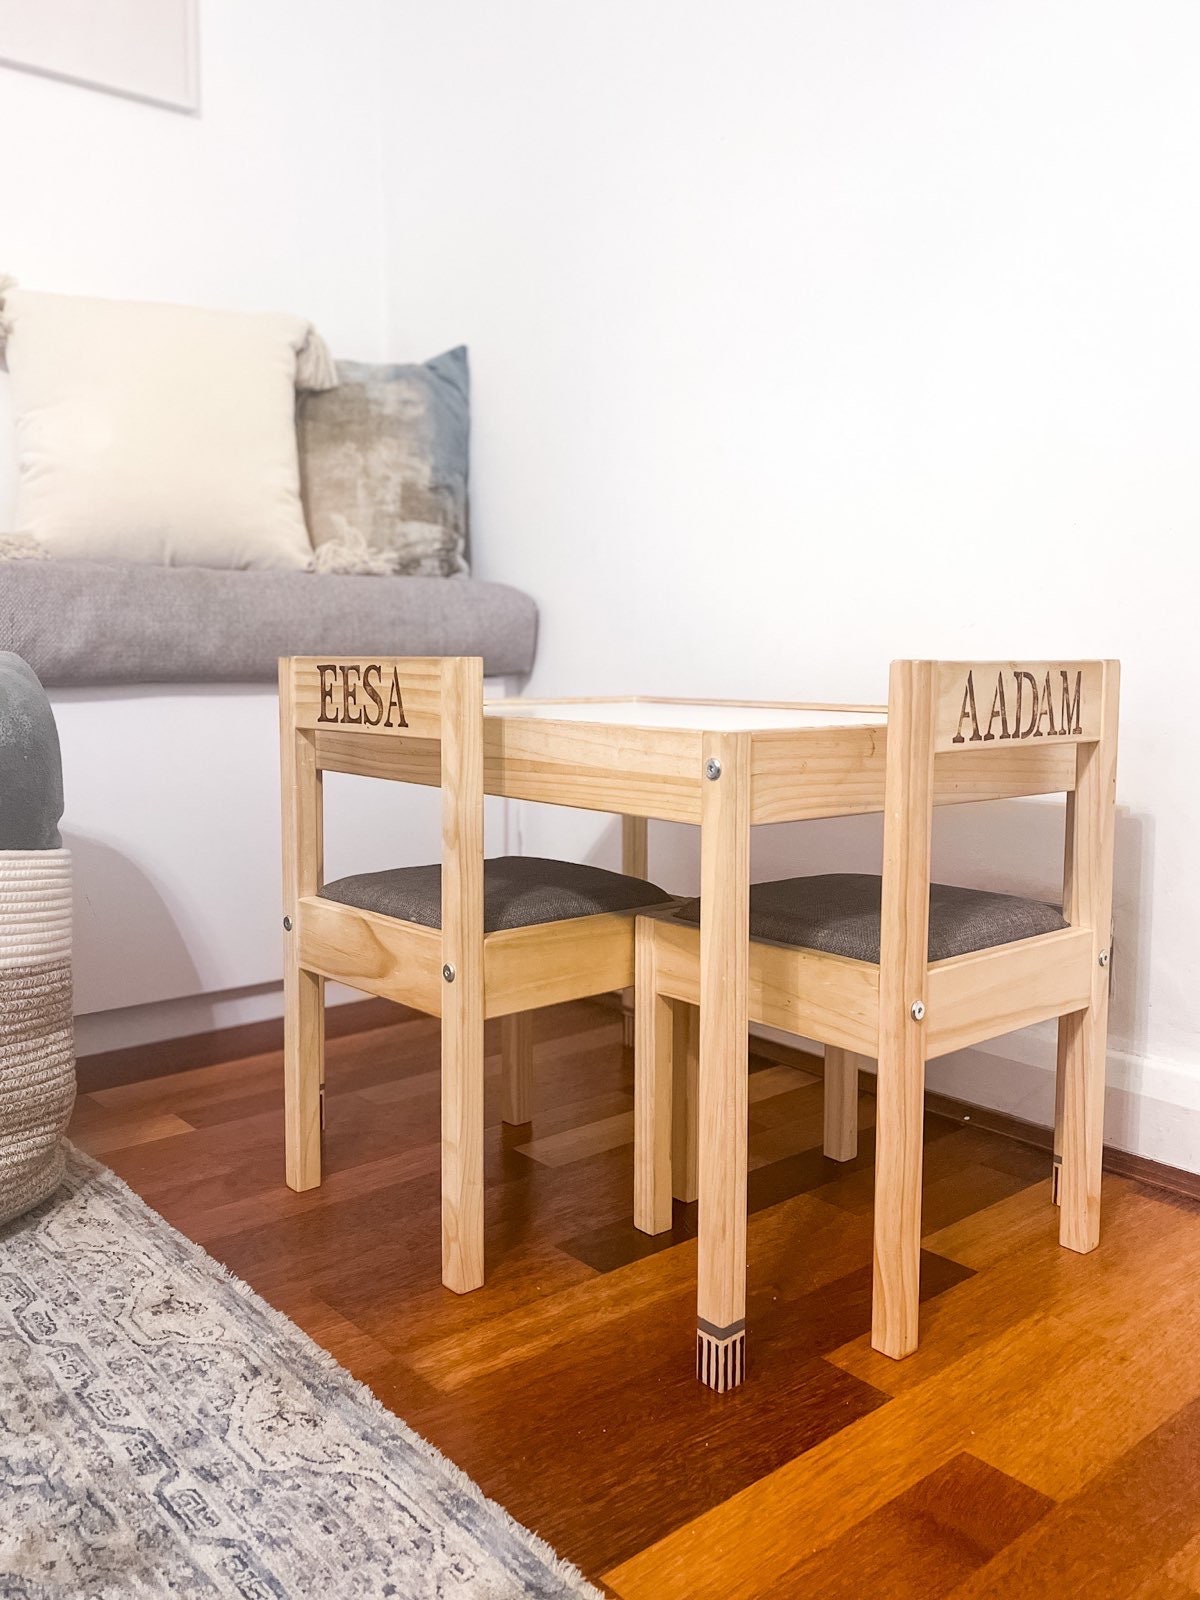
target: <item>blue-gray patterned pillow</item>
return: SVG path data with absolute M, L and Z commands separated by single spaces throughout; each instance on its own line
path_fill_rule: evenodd
M 469 405 L 468 351 L 460 346 L 422 364 L 384 365 L 338 362 L 338 387 L 302 397 L 298 418 L 302 493 L 318 571 L 359 571 L 447 577 L 467 571 Z

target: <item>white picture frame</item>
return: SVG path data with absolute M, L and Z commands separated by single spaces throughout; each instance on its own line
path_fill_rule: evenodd
M 0 65 L 100 90 L 195 116 L 200 110 L 198 33 L 199 0 L 0 0 Z

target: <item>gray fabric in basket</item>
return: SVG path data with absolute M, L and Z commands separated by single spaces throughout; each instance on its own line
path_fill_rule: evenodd
M 64 806 L 61 758 L 58 735 L 50 703 L 33 669 L 17 655 L 0 652 L 0 851 L 57 849 L 62 843 L 59 828 Z
M 875 964 L 880 960 L 881 878 L 870 874 L 830 874 L 753 884 L 750 896 L 750 935 L 753 939 L 811 949 Z M 933 883 L 930 893 L 929 961 L 937 961 L 1055 931 L 1068 926 L 1058 908 L 1034 899 Z M 700 902 L 693 899 L 676 913 L 681 920 L 699 924 Z
M 0 562 L 0 647 L 23 655 L 46 686 L 275 681 L 280 655 L 338 654 L 481 655 L 487 675 L 524 674 L 532 665 L 538 620 L 533 600 L 513 588 L 468 578 L 364 577 L 281 571 L 238 571 L 149 565 L 27 560 Z
M 484 861 L 484 930 L 489 932 L 658 905 L 671 899 L 663 890 L 644 880 L 584 864 L 534 857 L 499 857 Z M 436 928 L 441 927 L 441 866 L 436 864 L 351 875 L 328 884 L 319 892 L 324 898 L 405 921 Z

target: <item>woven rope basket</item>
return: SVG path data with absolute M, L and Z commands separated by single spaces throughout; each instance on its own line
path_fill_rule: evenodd
M 72 885 L 70 851 L 59 849 L 0 852 L 0 1224 L 41 1202 L 60 1182 L 64 1167 L 63 1138 L 75 1098 L 75 1064 L 72 1011 Z

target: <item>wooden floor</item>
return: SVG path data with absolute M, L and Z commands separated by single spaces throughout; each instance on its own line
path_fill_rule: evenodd
M 860 1158 L 842 1167 L 821 1156 L 821 1083 L 794 1067 L 756 1062 L 751 1084 L 749 1382 L 721 1398 L 693 1381 L 695 1207 L 677 1207 L 675 1234 L 653 1242 L 631 1227 L 632 1062 L 613 1011 L 579 1004 L 539 1015 L 535 1122 L 519 1130 L 500 1126 L 498 1061 L 489 1060 L 487 1286 L 462 1299 L 439 1286 L 437 1023 L 415 1018 L 330 1042 L 325 1185 L 299 1196 L 282 1184 L 281 1057 L 272 1053 L 82 1095 L 72 1136 L 112 1166 L 157 1209 L 291 1317 L 525 1523 L 626 1600 L 884 1596 L 887 1600 L 1027 1596 L 1182 1600 L 1200 1589 L 1200 1206 L 1124 1179 L 1106 1179 L 1103 1245 L 1086 1259 L 1058 1249 L 1044 1153 L 944 1118 L 928 1118 L 921 1350 L 899 1365 L 869 1350 L 872 1101 L 864 1097 Z

